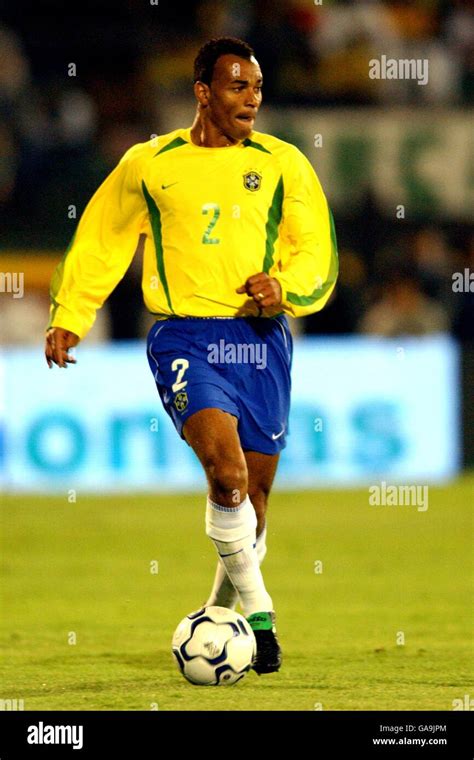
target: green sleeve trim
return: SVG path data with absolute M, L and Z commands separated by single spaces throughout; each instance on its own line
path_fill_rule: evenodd
M 273 196 L 271 205 L 268 212 L 266 227 L 266 232 L 265 255 L 263 265 L 263 272 L 268 274 L 273 264 L 274 258 L 274 250 L 275 242 L 278 236 L 278 231 L 282 216 L 284 189 L 283 178 L 281 175 Z
M 46 330 L 48 330 L 51 328 L 56 315 L 57 310 L 59 305 L 55 302 L 54 301 L 53 308 L 50 313 L 50 317 L 47 325 Z
M 328 204 L 328 210 L 330 225 L 331 249 L 331 256 L 328 277 L 327 281 L 322 286 L 317 288 L 309 296 L 301 296 L 291 292 L 287 292 L 287 301 L 295 305 L 302 306 L 309 306 L 322 299 L 335 283 L 338 275 L 339 265 L 336 233 L 334 220 L 331 209 Z
M 156 153 L 154 157 L 155 157 L 165 152 L 181 146 L 188 144 L 182 137 L 177 137 L 169 143 L 163 147 Z
M 142 179 L 142 188 L 150 216 L 155 247 L 158 273 L 164 290 L 170 311 L 174 313 L 171 300 L 165 271 L 163 245 L 162 242 L 162 235 L 161 214 L 155 201 L 149 192 L 144 181 Z

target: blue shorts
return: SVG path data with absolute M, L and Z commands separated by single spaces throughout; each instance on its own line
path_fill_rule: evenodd
M 182 430 L 185 419 L 203 408 L 218 408 L 235 416 L 238 420 L 238 431 L 242 448 L 267 454 L 275 454 L 285 447 L 289 429 L 288 424 L 290 401 L 293 342 L 286 315 L 280 315 L 273 318 L 249 317 L 227 318 L 169 318 L 155 323 L 148 334 L 148 359 L 163 406 L 171 418 L 180 436 L 185 440 Z

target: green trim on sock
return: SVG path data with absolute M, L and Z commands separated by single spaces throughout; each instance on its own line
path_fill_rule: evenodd
M 252 630 L 272 630 L 274 623 L 270 612 L 257 612 L 252 614 L 247 618 L 247 622 L 251 625 Z

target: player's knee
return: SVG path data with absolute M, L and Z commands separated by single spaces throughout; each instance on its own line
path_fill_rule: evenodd
M 207 474 L 214 492 L 218 493 L 222 496 L 233 498 L 233 503 L 237 505 L 245 496 L 247 492 L 248 476 L 247 469 L 245 461 L 231 461 L 223 459 L 211 463 L 206 469 Z
M 249 488 L 249 496 L 255 509 L 257 513 L 261 512 L 265 513 L 267 507 L 270 491 L 270 489 L 263 486 L 257 486 L 259 487 Z

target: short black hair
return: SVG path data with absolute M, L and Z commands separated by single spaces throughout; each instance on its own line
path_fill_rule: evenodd
M 194 82 L 200 81 L 206 84 L 210 85 L 213 77 L 215 63 L 220 56 L 228 54 L 233 54 L 244 59 L 249 60 L 254 55 L 254 51 L 247 43 L 240 39 L 232 37 L 222 37 L 212 39 L 205 43 L 200 49 L 194 62 Z

